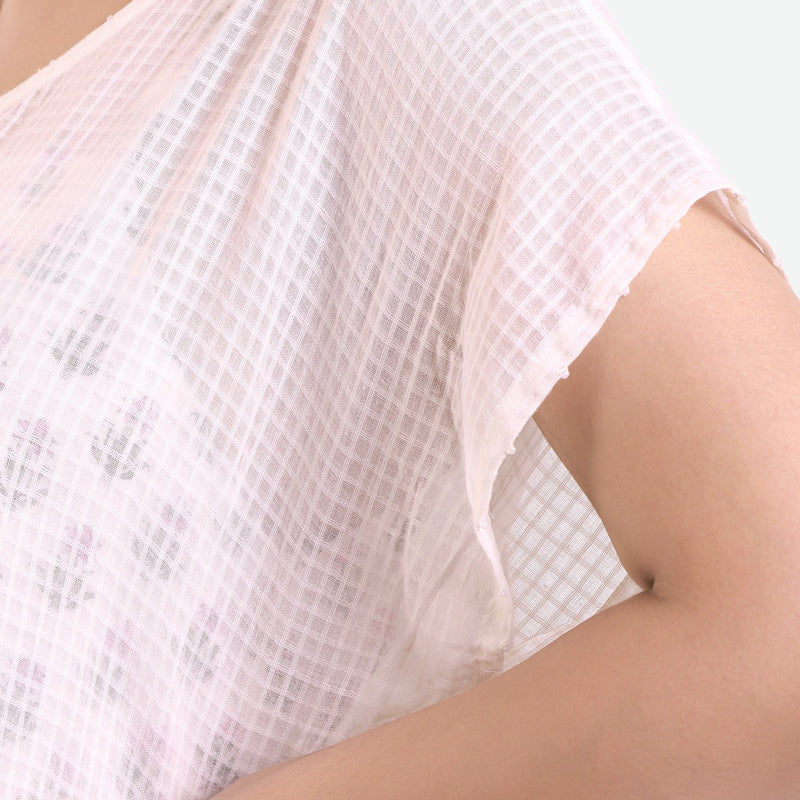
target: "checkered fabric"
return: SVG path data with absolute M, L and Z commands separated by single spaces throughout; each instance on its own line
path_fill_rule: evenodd
M 316 749 L 452 694 L 515 663 L 631 589 L 601 522 L 530 418 L 535 409 L 598 329 L 655 247 L 697 199 L 711 192 L 737 225 L 774 261 L 774 254 L 753 227 L 742 199 L 700 143 L 678 124 L 603 10 L 591 0 L 134 0 L 71 50 L 0 99 L 0 796 L 13 800 L 201 800 L 260 767 Z

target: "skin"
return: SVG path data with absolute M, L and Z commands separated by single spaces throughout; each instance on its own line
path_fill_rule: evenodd
M 515 668 L 453 698 L 309 756 L 248 776 L 220 794 L 217 800 L 368 800 L 532 800 L 641 800 L 788 800 L 800 796 L 800 636 L 800 592 L 797 579 L 800 549 L 800 302 L 782 277 L 706 198 L 698 202 L 658 247 L 603 326 L 533 417 L 596 507 L 626 568 L 645 590 L 640 595 L 594 616 Z
M 100 25 L 110 15 L 127 5 L 128 0 L 19 0 L 1 0 L 0 5 L 0 94 L 4 94 L 66 51 Z
M 219 800 L 373 800 L 517 800 L 543 798 L 742 800 L 796 798 L 800 792 L 800 636 L 800 591 L 796 577 L 800 555 L 800 301 L 764 257 L 707 199 L 698 202 L 658 247 L 603 326 L 533 416 L 598 511 L 625 567 L 644 590 L 640 595 L 596 615 L 515 668 L 453 698 L 320 752 L 247 776 L 218 795 Z M 126 3 L 117 0 L 64 0 L 51 10 L 49 0 L 4 0 L 0 13 L 0 91 L 6 91 L 65 50 Z

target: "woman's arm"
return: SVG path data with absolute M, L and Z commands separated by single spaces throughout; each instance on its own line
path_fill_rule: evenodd
M 800 797 L 800 452 L 800 302 L 761 254 L 718 213 L 708 198 L 697 204 L 660 246 L 602 328 L 540 408 L 534 418 L 597 509 L 626 568 L 644 588 L 643 593 L 584 622 L 517 667 L 458 696 L 333 747 L 242 780 L 220 795 L 220 800 L 398 799 L 507 800 L 538 798 L 667 798 L 769 800 Z

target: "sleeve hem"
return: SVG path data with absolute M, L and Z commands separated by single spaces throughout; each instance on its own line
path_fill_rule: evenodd
M 567 377 L 570 365 L 600 329 L 621 296 L 627 294 L 629 285 L 667 234 L 675 227 L 696 201 L 713 192 L 725 211 L 786 279 L 780 260 L 752 223 L 743 194 L 717 173 L 705 173 L 665 195 L 657 209 L 642 228 L 609 259 L 614 265 L 586 296 L 585 301 L 573 307 L 563 318 L 557 328 L 538 354 L 528 361 L 515 382 L 495 409 L 478 447 L 470 484 L 474 527 L 478 538 L 493 568 L 497 588 L 495 600 L 487 614 L 484 642 L 485 651 L 496 650 L 506 645 L 512 629 L 513 600 L 492 526 L 489 511 L 494 485 L 503 460 L 514 451 L 514 443 L 522 429 L 558 380 Z

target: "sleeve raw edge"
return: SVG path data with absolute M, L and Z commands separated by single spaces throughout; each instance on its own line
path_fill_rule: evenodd
M 568 367 L 600 329 L 621 296 L 627 294 L 630 283 L 646 264 L 653 251 L 698 200 L 713 192 L 722 206 L 737 225 L 786 279 L 780 260 L 752 222 L 744 197 L 736 188 L 718 174 L 706 173 L 666 195 L 640 232 L 625 244 L 611 260 L 614 265 L 603 279 L 589 291 L 586 302 L 572 308 L 563 318 L 537 357 L 528 362 L 515 383 L 495 410 L 480 447 L 480 453 L 476 461 L 481 474 L 473 476 L 473 520 L 477 536 L 491 564 L 497 584 L 496 600 L 488 610 L 485 625 L 484 648 L 488 653 L 505 647 L 511 634 L 513 614 L 513 599 L 492 527 L 489 511 L 494 484 L 504 458 L 514 452 L 514 443 L 522 429 L 558 380 L 568 375 Z

